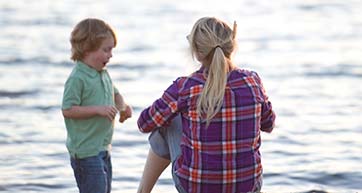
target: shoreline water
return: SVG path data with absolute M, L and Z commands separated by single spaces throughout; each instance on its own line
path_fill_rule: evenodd
M 123 124 L 116 124 L 112 154 L 114 170 L 113 192 L 133 192 L 137 189 L 148 150 L 147 136 L 138 131 L 136 121 L 140 111 L 160 96 L 164 89 L 179 76 L 186 75 L 199 66 L 190 58 L 186 37 L 196 19 L 206 15 L 213 15 L 231 23 L 236 20 L 239 27 L 237 34 L 239 46 L 235 59 L 239 67 L 255 70 L 261 77 L 278 116 L 275 130 L 270 134 L 262 134 L 261 154 L 264 171 L 264 183 L 262 191 L 266 193 L 281 192 L 310 193 L 314 192 L 347 193 L 361 192 L 362 164 L 362 123 L 359 118 L 362 113 L 361 95 L 362 59 L 359 54 L 362 49 L 362 12 L 362 2 L 353 0 L 311 1 L 300 0 L 290 1 L 231 1 L 227 3 L 213 0 L 207 2 L 186 0 L 182 2 L 134 0 L 98 2 L 93 0 L 75 1 L 56 1 L 40 0 L 35 2 L 19 1 L 0 1 L 0 92 L 0 192 L 77 192 L 65 145 L 66 133 L 60 107 L 64 83 L 73 66 L 70 57 L 69 35 L 73 24 L 85 17 L 100 17 L 115 26 L 119 41 L 108 68 L 114 82 L 135 110 L 134 117 Z M 156 192 L 176 192 L 172 183 L 171 174 L 167 168 L 156 187 Z

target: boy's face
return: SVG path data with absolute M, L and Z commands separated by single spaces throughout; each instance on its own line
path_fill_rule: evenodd
M 114 39 L 111 37 L 110 37 L 103 40 L 99 48 L 99 49 L 96 50 L 91 52 L 86 53 L 85 57 L 83 62 L 98 71 L 101 71 L 106 65 L 109 61 L 112 56 L 112 50 L 114 47 Z

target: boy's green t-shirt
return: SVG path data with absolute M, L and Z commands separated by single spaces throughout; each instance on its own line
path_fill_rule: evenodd
M 114 95 L 118 93 L 118 90 L 114 87 L 111 79 L 106 69 L 99 72 L 92 68 L 81 62 L 77 62 L 72 72 L 66 81 L 63 96 L 62 109 L 68 109 L 74 106 L 114 105 L 115 105 Z M 109 150 L 113 134 L 114 121 L 110 121 L 106 118 L 101 116 L 97 116 L 87 119 L 73 119 L 65 118 L 65 123 L 67 131 L 67 138 L 66 145 L 69 152 L 72 157 L 83 158 L 97 155 L 100 151 Z

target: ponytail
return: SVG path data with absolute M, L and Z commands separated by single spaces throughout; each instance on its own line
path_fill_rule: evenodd
M 234 22 L 233 30 L 224 22 L 212 17 L 205 17 L 198 20 L 195 24 L 188 38 L 191 46 L 191 51 L 193 56 L 202 63 L 205 68 L 204 72 L 204 76 L 206 79 L 203 89 L 198 99 L 196 110 L 201 119 L 206 119 L 206 126 L 207 128 L 211 120 L 220 110 L 222 108 L 227 80 L 227 75 L 233 64 L 230 59 L 233 52 L 236 46 L 235 36 L 236 34 L 236 23 Z
M 217 46 L 214 50 L 214 54 L 213 55 L 212 60 L 208 69 L 208 72 L 204 71 L 204 76 L 207 77 L 204 87 L 200 96 L 197 102 L 197 111 L 199 115 L 205 115 L 206 123 L 207 127 L 209 125 L 210 121 L 220 110 L 222 106 L 224 97 L 225 90 L 227 79 L 227 74 L 229 69 L 228 64 L 221 47 Z

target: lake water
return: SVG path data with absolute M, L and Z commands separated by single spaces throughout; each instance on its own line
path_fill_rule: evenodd
M 148 150 L 147 136 L 138 131 L 136 121 L 141 110 L 152 103 L 176 77 L 189 74 L 198 64 L 191 59 L 186 38 L 196 20 L 204 16 L 215 16 L 232 24 L 235 19 L 238 24 L 238 40 L 239 46 L 235 59 L 238 66 L 257 71 L 262 78 L 277 115 L 276 128 L 272 134 L 262 133 L 263 142 L 261 150 L 264 169 L 264 181 L 263 192 L 342 192 L 349 193 L 362 192 L 362 11 L 362 0 L 259 0 L 203 1 L 185 0 L 181 1 L 157 0 L 112 0 L 106 1 L 84 0 L 39 0 L 35 1 L 19 0 L 14 1 L 0 0 L 0 192 L 51 192 L 56 193 L 77 192 L 76 186 L 65 145 L 66 132 L 60 109 L 64 83 L 74 65 L 70 60 L 69 36 L 74 24 L 87 17 L 97 17 L 105 20 L 116 29 L 119 41 L 108 68 L 115 83 L 125 98 L 134 108 L 134 116 L 125 123 L 116 125 L 112 154 L 114 175 L 113 193 L 136 192 Z M 161 177 L 153 192 L 175 192 L 169 168 Z

